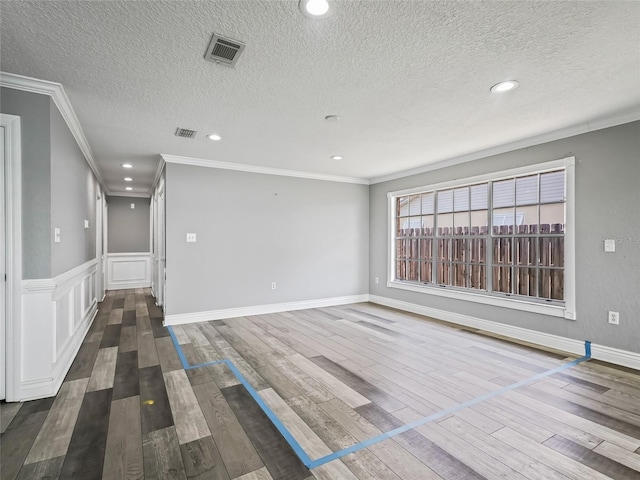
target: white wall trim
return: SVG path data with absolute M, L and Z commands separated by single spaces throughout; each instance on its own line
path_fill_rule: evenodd
M 112 290 L 136 288 L 146 288 L 151 286 L 151 253 L 147 252 L 128 252 L 124 253 L 108 253 L 107 258 L 107 289 Z
M 150 198 L 150 195 L 146 193 L 126 192 L 113 192 L 108 194 L 109 197 L 124 197 L 143 198 Z
M 166 315 L 164 323 L 167 326 L 222 319 L 264 314 L 316 308 L 364 302 L 367 302 L 369 298 L 368 294 L 357 295 L 291 302 L 261 305 L 197 312 L 182 314 Z
M 165 161 L 162 155 L 160 155 L 160 157 L 154 178 L 152 185 L 149 191 L 149 196 L 153 196 L 155 190 L 159 183 L 162 176 L 163 170 L 165 165 Z
M 369 185 L 369 180 L 362 178 L 341 176 L 283 169 L 225 162 L 187 157 L 164 154 L 160 155 L 166 163 L 172 163 L 204 167 L 247 172 L 254 173 L 292 177 L 302 178 L 326 181 Z
M 21 304 L 23 315 L 20 331 L 22 338 L 29 337 L 29 342 L 23 342 L 20 358 L 20 379 L 19 394 L 12 400 L 23 401 L 56 395 L 97 313 L 96 285 L 98 270 L 97 259 L 93 259 L 53 278 L 22 280 Z
M 7 401 L 16 401 L 20 396 L 21 352 L 22 339 L 21 335 L 22 311 L 21 305 L 22 257 L 22 208 L 21 121 L 20 116 L 0 114 L 0 124 L 5 130 L 4 146 L 5 150 L 5 192 L 6 202 L 5 206 L 6 240 L 5 244 L 6 256 L 7 294 L 5 300 L 5 343 L 0 346 L 6 352 L 4 365 L 5 371 L 5 397 Z
M 542 144 L 590 132 L 640 120 L 640 110 L 633 110 L 609 117 L 595 120 L 529 137 L 504 144 L 450 158 L 437 160 L 426 165 L 369 179 L 368 183 L 372 185 L 415 175 L 456 165 L 533 146 Z
M 91 149 L 77 117 L 65 92 L 63 87 L 60 83 L 52 82 L 4 72 L 0 72 L 0 86 L 50 96 L 59 110 L 91 169 L 105 192 L 108 192 L 96 163 Z
M 443 310 L 375 295 L 369 295 L 370 302 L 409 312 L 427 316 L 437 319 L 502 335 L 542 346 L 567 352 L 580 356 L 584 355 L 584 341 L 559 336 L 473 317 Z M 592 358 L 640 370 L 640 353 L 631 352 L 592 343 Z

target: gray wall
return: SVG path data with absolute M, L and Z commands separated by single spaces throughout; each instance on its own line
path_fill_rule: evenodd
M 145 198 L 110 196 L 107 198 L 108 208 L 108 253 L 123 253 L 150 252 L 150 198 Z M 135 209 L 131 209 L 131 203 L 135 203 Z
M 52 101 L 50 113 L 51 141 L 51 228 L 61 228 L 61 243 L 54 243 L 51 235 L 51 276 L 56 276 L 88 261 L 96 258 L 96 199 L 98 184 L 82 153 L 55 104 Z M 89 220 L 89 229 L 84 228 L 84 219 Z
M 6 88 L 0 88 L 0 109 L 2 113 L 21 116 L 22 156 L 22 235 L 23 279 L 46 278 L 51 277 L 51 243 L 52 239 L 51 218 L 51 200 L 50 131 L 50 96 L 32 93 Z
M 368 262 L 368 186 L 215 169 L 174 164 L 168 164 L 166 169 L 167 295 L 166 302 L 167 314 L 175 314 L 361 294 L 367 294 Z M 185 236 L 188 232 L 197 234 L 197 243 L 186 243 Z M 277 282 L 277 290 L 271 290 L 271 282 Z
M 634 122 L 475 161 L 374 185 L 370 189 L 370 293 L 377 295 L 580 340 L 589 340 L 595 343 L 640 353 L 640 122 Z M 371 280 L 376 276 L 385 279 L 387 275 L 388 238 L 387 225 L 387 192 L 473 176 L 562 158 L 572 155 L 576 157 L 576 295 L 578 319 L 575 321 L 389 288 L 384 283 L 376 284 Z M 617 238 L 616 253 L 603 253 L 604 238 Z M 614 326 L 607 323 L 607 310 L 620 311 L 620 326 Z

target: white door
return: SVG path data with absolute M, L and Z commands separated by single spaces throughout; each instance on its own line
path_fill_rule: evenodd
M 6 361 L 5 357 L 7 349 L 5 319 L 6 321 L 6 302 L 7 294 L 6 290 L 7 286 L 6 277 L 6 231 L 7 233 L 5 209 L 6 208 L 5 195 L 5 128 L 0 126 L 0 223 L 1 227 L 0 236 L 0 273 L 1 277 L 0 300 L 0 346 L 1 350 L 0 355 L 0 400 L 5 399 L 5 377 Z

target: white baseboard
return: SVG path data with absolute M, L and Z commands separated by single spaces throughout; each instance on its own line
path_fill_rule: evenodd
M 238 317 L 290 311 L 332 306 L 364 302 L 369 301 L 369 294 L 357 295 L 302 301 L 234 308 L 181 314 L 167 315 L 164 322 L 165 326 L 176 325 Z
M 534 344 L 567 352 L 580 356 L 584 355 L 585 351 L 584 341 L 572 339 L 546 333 L 500 323 L 429 307 L 375 295 L 369 295 L 370 302 L 418 314 L 453 323 L 494 333 Z M 640 354 L 592 343 L 591 348 L 592 358 L 640 370 Z
M 57 391 L 53 388 L 54 382 L 52 377 L 21 382 L 20 389 L 21 392 L 20 401 L 26 401 L 50 397 L 55 396 Z

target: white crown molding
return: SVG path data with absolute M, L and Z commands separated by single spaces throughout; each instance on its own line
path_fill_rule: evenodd
M 369 180 L 362 178 L 338 176 L 332 175 L 275 168 L 225 162 L 187 157 L 164 154 L 160 154 L 166 163 L 172 163 L 204 167 L 247 172 L 254 173 L 292 177 L 335 182 L 369 185 Z
M 429 317 L 501 335 L 508 337 L 581 356 L 585 354 L 584 341 L 564 337 L 491 321 L 425 306 L 376 295 L 369 295 L 370 302 Z M 596 344 L 591 344 L 592 358 L 640 370 L 640 353 L 632 352 Z
M 108 194 L 109 192 L 103 180 L 96 163 L 91 149 L 86 139 L 85 135 L 76 115 L 66 94 L 63 87 L 60 83 L 52 82 L 4 72 L 0 72 L 0 86 L 33 93 L 48 95 L 52 98 L 75 139 L 87 162 L 102 187 L 104 192 Z
M 369 294 L 356 295 L 303 301 L 290 302 L 224 309 L 181 314 L 167 315 L 165 317 L 164 325 L 178 325 L 199 322 L 265 314 L 324 307 L 342 305 L 355 303 L 368 302 Z
M 150 189 L 149 190 L 149 196 L 153 196 L 153 193 L 159 182 L 162 175 L 165 164 L 165 161 L 161 154 L 160 157 L 154 178 Z
M 443 159 L 423 166 L 386 175 L 370 178 L 368 184 L 372 185 L 444 168 L 480 159 L 542 144 L 590 132 L 640 120 L 640 110 L 634 110 L 613 116 L 595 120 L 529 137 L 478 151 L 447 159 Z
M 113 192 L 106 195 L 109 197 L 121 197 L 142 198 L 151 198 L 151 194 L 147 193 L 127 192 Z

